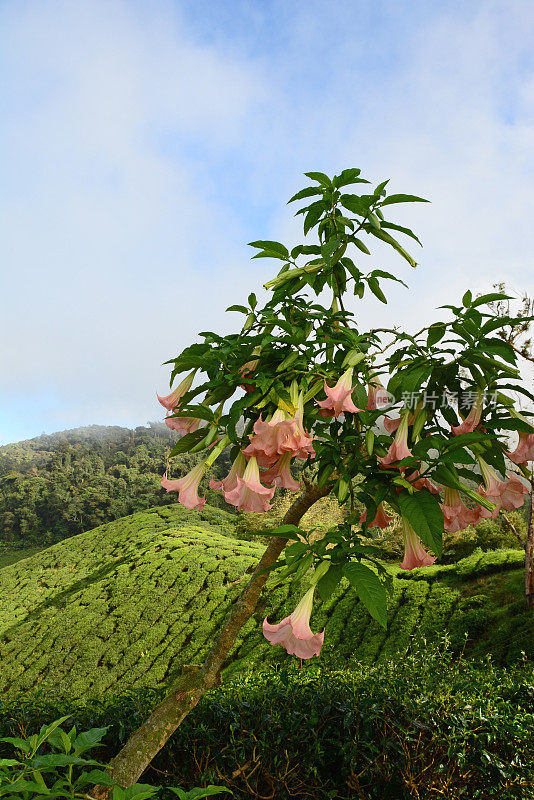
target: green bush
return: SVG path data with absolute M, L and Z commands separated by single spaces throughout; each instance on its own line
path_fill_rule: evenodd
M 146 800 L 153 797 L 162 797 L 161 787 L 137 783 L 126 789 L 120 787 L 111 779 L 106 765 L 92 758 L 87 758 L 87 753 L 99 746 L 108 728 L 95 728 L 78 733 L 75 725 L 67 731 L 60 726 L 70 717 L 64 716 L 47 725 L 42 725 L 39 731 L 29 736 L 7 737 L 0 739 L 1 744 L 12 747 L 14 757 L 0 760 L 0 796 L 10 800 L 45 800 L 49 797 L 63 798 L 70 800 L 77 798 L 89 798 L 91 789 L 96 783 L 111 789 L 111 800 Z M 197 800 L 230 791 L 225 788 L 211 785 L 203 789 L 195 788 L 187 792 L 177 787 L 169 787 L 162 792 L 167 798 L 171 794 L 183 800 Z
M 449 798 L 516 800 L 534 797 L 532 761 L 534 742 L 534 676 L 530 667 L 496 668 L 490 659 L 478 664 L 453 658 L 443 641 L 431 646 L 415 638 L 406 657 L 370 667 L 355 665 L 351 671 L 328 669 L 314 659 L 300 668 L 297 661 L 286 659 L 284 665 L 245 673 L 208 694 L 190 714 L 142 779 L 160 782 L 162 773 L 170 785 L 222 784 L 233 790 L 236 800 L 251 798 L 364 798 L 368 800 Z M 11 702 L 0 707 L 0 734 L 15 735 L 20 731 L 33 731 L 60 713 L 72 713 L 78 725 L 108 727 L 101 758 L 110 759 L 162 695 L 161 690 L 146 690 L 109 699 L 59 707 L 42 700 Z

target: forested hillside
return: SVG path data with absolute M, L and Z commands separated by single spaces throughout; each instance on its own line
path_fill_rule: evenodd
M 0 447 L 0 545 L 24 547 L 50 544 L 143 509 L 175 502 L 175 498 L 162 490 L 160 484 L 170 450 L 177 439 L 177 434 L 171 431 L 162 423 L 149 423 L 148 427 L 138 427 L 134 430 L 113 426 L 91 426 L 52 434 Z M 196 462 L 197 456 L 185 455 L 173 460 L 173 474 L 178 475 Z M 216 470 L 224 472 L 226 465 L 224 458 L 218 460 Z M 218 502 L 215 495 L 209 501 Z

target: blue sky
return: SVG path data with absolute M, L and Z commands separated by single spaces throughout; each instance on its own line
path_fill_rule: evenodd
M 390 177 L 392 190 L 427 196 L 433 204 L 398 212 L 398 222 L 410 222 L 424 241 L 417 272 L 385 253 L 379 266 L 394 267 L 412 289 L 394 288 L 387 309 L 372 299 L 357 309 L 362 325 L 377 321 L 413 327 L 431 320 L 435 306 L 456 300 L 467 287 L 482 291 L 501 279 L 520 290 L 534 291 L 532 200 L 534 169 L 534 11 L 531 2 L 336 2 L 233 2 L 134 0 L 4 0 L 1 4 L 3 111 L 1 192 L 4 251 L 0 305 L 0 444 L 90 423 L 136 426 L 161 416 L 154 394 L 169 385 L 165 361 L 207 328 L 229 330 L 234 320 L 223 310 L 271 277 L 274 267 L 266 260 L 251 261 L 246 242 L 263 237 L 296 243 L 300 229 L 285 201 L 303 184 L 302 172 L 315 169 L 331 173 L 355 165 L 374 181 Z

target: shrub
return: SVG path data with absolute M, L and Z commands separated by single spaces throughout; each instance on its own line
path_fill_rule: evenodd
M 151 766 L 142 780 L 163 775 L 169 784 L 199 785 L 216 782 L 232 789 L 237 800 L 248 798 L 364 798 L 368 800 L 452 798 L 523 800 L 534 797 L 531 753 L 534 745 L 533 673 L 528 667 L 496 668 L 490 659 L 478 664 L 453 658 L 443 642 L 430 646 L 420 639 L 403 659 L 369 667 L 356 665 L 350 670 L 328 669 L 314 659 L 301 668 L 292 660 L 280 667 L 248 672 L 208 694 L 188 717 Z M 99 702 L 61 709 L 42 701 L 12 703 L 0 709 L 0 731 L 36 730 L 43 720 L 56 717 L 59 711 L 68 712 L 85 725 L 109 726 L 103 754 L 110 759 L 161 695 L 160 691 L 146 690 Z
M 15 758 L 0 759 L 0 796 L 12 800 L 44 800 L 48 797 L 58 797 L 69 799 L 88 797 L 91 787 L 98 784 L 112 788 L 112 800 L 144 800 L 161 795 L 161 787 L 137 783 L 126 790 L 114 784 L 104 764 L 85 755 L 99 745 L 108 728 L 96 728 L 78 733 L 75 725 L 68 731 L 60 727 L 69 717 L 64 716 L 47 725 L 43 725 L 39 732 L 26 737 L 4 737 L 0 742 L 11 746 L 15 751 Z M 168 797 L 171 793 L 183 800 L 196 800 L 230 791 L 224 788 L 210 785 L 204 789 L 195 788 L 188 792 L 176 787 L 170 787 L 162 793 Z

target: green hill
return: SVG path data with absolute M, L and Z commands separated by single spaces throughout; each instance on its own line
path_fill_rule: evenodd
M 0 698 L 43 691 L 60 696 L 79 697 L 169 682 L 184 663 L 197 663 L 204 657 L 224 616 L 265 546 L 255 541 L 241 541 L 234 536 L 235 516 L 207 506 L 200 513 L 190 512 L 177 504 L 134 514 L 62 542 L 0 570 Z M 484 554 L 479 551 L 455 565 L 435 566 L 407 574 L 394 567 L 394 593 L 390 600 L 388 633 L 370 619 L 350 587 L 343 584 L 329 601 L 315 610 L 311 628 L 318 630 L 328 623 L 322 659 L 334 665 L 346 665 L 355 660 L 372 663 L 406 651 L 412 635 L 421 634 L 430 639 L 443 629 L 448 629 L 453 647 L 481 655 L 489 651 L 501 664 L 520 659 L 522 651 L 534 658 L 534 625 L 522 599 L 522 553 L 508 549 Z M 301 591 L 282 586 L 267 596 L 255 619 L 250 620 L 233 652 L 229 673 L 248 662 L 284 661 L 288 658 L 281 647 L 271 648 L 261 636 L 261 620 L 266 613 L 278 619 L 293 606 Z

